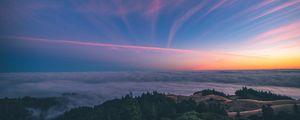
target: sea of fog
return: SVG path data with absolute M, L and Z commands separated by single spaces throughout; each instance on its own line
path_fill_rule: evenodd
M 135 95 L 139 95 L 143 92 L 152 91 L 156 91 L 173 94 L 190 95 L 197 91 L 204 89 L 215 89 L 230 94 L 234 94 L 234 90 L 241 89 L 244 85 L 256 89 L 270 91 L 279 94 L 290 96 L 297 99 L 300 98 L 300 70 L 253 70 L 251 71 L 211 71 L 189 72 L 64 72 L 56 73 L 52 72 L 36 73 L 0 73 L 0 97 L 10 97 L 33 96 L 38 97 L 59 96 L 65 93 L 75 93 L 78 95 L 82 95 L 89 96 L 101 101 L 122 96 L 131 92 Z
M 168 94 L 186 95 L 190 95 L 197 91 L 205 89 L 213 89 L 224 92 L 227 94 L 234 94 L 235 91 L 245 86 L 259 90 L 270 91 L 274 93 L 290 96 L 296 99 L 300 99 L 300 70 L 272 70 L 266 71 L 260 70 L 258 71 L 212 71 L 190 72 L 71 72 L 49 73 L 0 73 L 0 98 L 7 97 L 11 98 L 16 97 L 30 96 L 37 97 L 60 97 L 67 100 L 68 102 L 58 107 L 53 107 L 46 112 L 46 119 L 52 118 L 66 111 L 79 106 L 92 106 L 103 102 L 107 100 L 120 97 L 130 93 L 134 95 L 139 95 L 142 93 L 150 91 L 156 91 Z M 35 113 L 40 113 L 38 109 L 30 108 Z

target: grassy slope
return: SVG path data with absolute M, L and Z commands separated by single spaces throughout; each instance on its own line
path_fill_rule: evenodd
M 228 115 L 233 117 L 234 116 L 236 115 L 236 111 L 240 111 L 240 115 L 242 116 L 261 115 L 261 109 L 262 105 L 266 104 L 270 104 L 274 110 L 275 112 L 284 111 L 289 112 L 293 112 L 293 105 L 295 104 L 300 105 L 300 101 L 292 100 L 282 100 L 268 101 L 264 101 L 249 99 L 240 99 L 232 100 L 221 96 L 213 95 L 202 96 L 200 95 L 182 96 L 172 95 L 167 96 L 174 99 L 178 102 L 179 102 L 183 100 L 193 99 L 194 100 L 197 102 L 203 102 L 208 100 L 211 99 L 225 101 L 223 102 L 229 106 L 228 111 Z
M 226 104 L 231 107 L 228 109 L 230 112 L 239 111 L 245 111 L 254 110 L 262 107 L 262 105 L 267 104 L 274 105 L 272 106 L 276 105 L 291 104 L 300 104 L 300 101 L 290 100 L 283 100 L 267 101 L 262 101 L 250 99 L 239 99 L 235 100 Z
M 287 113 L 293 112 L 293 108 L 294 104 L 281 104 L 279 105 L 273 105 L 272 108 L 273 108 L 275 113 L 280 112 L 278 111 L 282 111 L 289 112 Z M 262 112 L 261 108 L 259 108 L 257 109 L 245 111 L 241 111 L 240 114 L 242 116 L 246 116 L 257 115 L 261 115 L 262 113 Z M 228 112 L 228 115 L 232 117 L 236 116 L 237 112 Z M 299 105 L 300 105 L 300 104 L 296 104 Z

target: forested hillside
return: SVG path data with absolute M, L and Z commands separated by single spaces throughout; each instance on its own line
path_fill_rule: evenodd
M 262 114 L 257 114 L 249 116 L 241 115 L 239 110 L 235 116 L 228 116 L 228 109 L 232 106 L 224 101 L 216 100 L 213 98 L 202 101 L 195 102 L 195 99 L 186 99 L 179 101 L 177 101 L 165 94 L 156 92 L 148 92 L 138 96 L 134 96 L 129 94 L 121 98 L 117 98 L 112 100 L 109 100 L 101 104 L 90 107 L 77 107 L 63 113 L 55 117 L 46 117 L 50 108 L 63 106 L 64 100 L 60 98 L 34 98 L 30 97 L 18 98 L 6 98 L 0 99 L 0 116 L 1 120 L 75 120 L 293 120 L 300 119 L 299 110 L 299 105 L 295 103 L 292 110 L 275 112 L 270 104 L 266 104 L 261 107 Z M 236 91 L 236 96 L 242 98 L 262 100 L 281 100 L 288 99 L 294 101 L 290 98 L 285 96 L 278 95 L 268 92 L 258 91 L 244 87 L 240 90 Z M 201 91 L 195 92 L 195 94 L 200 95 L 204 97 L 213 95 L 214 96 L 222 96 L 228 98 L 232 102 L 236 101 L 230 96 L 218 91 L 206 89 Z

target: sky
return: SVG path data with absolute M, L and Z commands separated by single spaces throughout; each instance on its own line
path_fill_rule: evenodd
M 177 70 L 181 71 L 200 70 L 232 70 L 255 69 L 300 69 L 300 0 L 76 0 L 0 0 L 0 72 L 49 72 L 72 71 L 124 71 L 153 70 Z

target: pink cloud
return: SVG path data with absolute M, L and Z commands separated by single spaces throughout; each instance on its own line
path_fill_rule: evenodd
M 164 0 L 152 0 L 152 1 L 149 5 L 149 6 L 145 12 L 144 14 L 147 16 L 150 21 L 151 27 L 150 39 L 153 40 L 154 40 L 156 35 L 155 36 L 156 30 L 156 23 L 158 16 L 164 8 L 169 7 L 171 9 L 173 9 L 177 7 L 182 3 L 185 1 L 181 0 L 170 0 L 172 1 Z
M 123 49 L 142 50 L 149 51 L 166 52 L 185 53 L 185 54 L 196 55 L 215 56 L 233 56 L 237 57 L 254 58 L 262 58 L 259 56 L 243 55 L 239 54 L 223 52 L 211 51 L 206 51 L 194 50 L 184 49 L 166 48 L 156 47 L 144 46 L 126 45 L 116 44 L 100 43 L 90 42 L 86 42 L 71 40 L 53 39 L 40 38 L 30 37 L 22 37 L 14 36 L 12 37 L 7 37 L 10 38 L 14 39 L 27 40 L 40 42 L 55 43 L 60 44 L 79 45 L 84 46 L 88 46 L 105 47 L 114 49 L 117 48 Z
M 197 38 L 202 38 L 207 35 L 215 29 L 219 27 L 220 24 L 223 24 L 227 22 L 232 21 L 235 19 L 240 17 L 244 15 L 247 15 L 254 12 L 254 11 L 262 8 L 274 3 L 275 2 L 277 1 L 275 0 L 265 0 L 261 2 L 248 8 L 244 10 L 243 10 L 235 15 L 228 18 L 215 24 L 210 28 L 206 29 L 204 32 L 200 33 L 199 37 Z M 218 8 L 223 5 L 224 5 L 225 2 L 226 2 L 227 5 L 230 5 L 238 1 L 230 1 L 229 3 L 229 1 L 219 2 L 213 6 L 216 6 L 209 9 L 215 8 L 213 10 L 214 10 Z M 210 12 L 207 12 L 206 15 L 208 14 L 212 11 L 211 9 Z M 204 18 L 205 16 L 205 15 L 203 16 Z
M 251 6 L 250 7 L 245 9 L 233 16 L 228 18 L 229 19 L 224 20 L 224 22 L 226 22 L 233 21 L 233 20 L 246 15 L 246 16 L 256 12 L 263 8 L 273 4 L 277 2 L 277 0 L 262 0 L 264 1 L 257 3 L 259 4 L 253 4 L 255 5 Z M 252 21 L 252 19 L 248 19 L 245 23 Z
M 275 3 L 273 2 L 278 2 L 275 0 L 264 0 L 264 1 L 259 3 L 259 4 L 253 6 L 246 10 L 245 12 L 249 13 L 253 11 L 257 10 L 266 6 Z
M 275 7 L 270 9 L 267 11 L 262 13 L 255 17 L 251 19 L 251 21 L 257 19 L 268 15 L 279 11 L 289 7 L 297 4 L 300 3 L 300 0 L 296 0 L 294 1 L 290 1 Z
M 291 23 L 287 25 L 282 26 L 275 29 L 270 30 L 260 34 L 256 36 L 253 40 L 256 42 L 258 42 L 266 44 L 274 43 L 287 40 L 290 40 L 294 38 L 300 37 L 300 21 L 296 21 L 296 22 Z
M 221 7 L 226 5 L 227 7 L 231 5 L 232 5 L 238 1 L 236 0 L 229 0 L 231 1 L 225 0 L 219 0 L 219 1 L 215 3 L 212 7 L 210 7 L 206 13 L 199 18 L 198 19 L 197 21 L 199 21 L 212 12 Z M 200 34 L 198 37 L 199 38 L 201 38 L 209 34 L 212 30 L 213 29 L 217 27 L 218 27 L 218 25 L 227 21 L 229 21 L 229 19 L 225 20 L 219 22 L 215 24 L 214 24 L 212 28 L 209 28 L 202 32 Z
M 146 15 L 150 17 L 151 27 L 150 39 L 152 40 L 156 37 L 155 36 L 156 23 L 157 17 L 158 15 L 162 6 L 162 1 L 160 0 L 154 0 L 150 5 L 147 11 L 146 10 Z
M 139 50 L 159 51 L 162 52 L 171 52 L 188 53 L 207 53 L 209 52 L 204 52 L 191 50 L 179 49 L 168 48 L 152 47 L 143 46 L 125 45 L 115 44 L 99 43 L 89 42 L 85 42 L 70 40 L 57 40 L 41 38 L 27 37 L 10 37 L 10 38 L 26 40 L 34 41 L 45 42 L 53 43 L 66 44 L 80 45 L 89 46 L 105 47 L 114 48 L 134 49 Z
M 297 42 L 299 43 L 295 43 L 291 45 L 287 45 L 280 48 L 286 49 L 295 48 L 300 48 L 300 40 Z
M 156 16 L 159 12 L 162 6 L 162 4 L 163 4 L 161 0 L 153 0 L 150 4 L 148 10 L 147 8 L 146 15 L 149 16 Z
M 167 69 L 190 70 L 199 64 L 199 63 L 212 64 L 215 62 L 219 63 L 218 59 L 219 60 L 225 59 L 229 61 L 237 59 L 247 59 L 251 60 L 256 59 L 265 59 L 258 56 L 244 55 L 229 53 L 213 51 L 205 51 L 182 49 L 166 48 L 143 46 L 130 45 L 112 44 L 103 43 L 87 42 L 63 39 L 52 39 L 29 37 L 20 37 L 14 36 L 16 37 L 7 37 L 15 40 L 26 40 L 29 44 L 40 43 L 45 43 L 50 46 L 55 45 L 71 46 L 77 50 L 76 47 L 89 47 L 93 48 L 98 47 L 97 51 L 89 51 L 92 49 L 88 49 L 86 52 L 84 49 L 78 49 L 77 53 L 84 53 L 85 56 L 92 57 L 91 59 L 102 59 L 114 61 L 126 64 L 132 64 L 136 65 L 138 64 L 143 67 L 156 68 Z M 104 54 L 108 52 L 110 54 Z M 33 41 L 29 43 L 28 41 Z M 136 57 L 141 57 L 137 59 Z M 217 69 L 218 64 L 216 64 Z M 98 56 L 101 55 L 101 58 Z M 81 55 L 78 56 L 82 57 Z
M 82 11 L 99 15 L 112 15 L 122 17 L 122 16 L 126 16 L 133 13 L 137 13 L 141 15 L 142 16 L 149 16 L 151 17 L 157 15 L 163 7 L 173 7 L 171 8 L 177 7 L 181 3 L 184 1 L 180 0 L 171 0 L 173 1 L 165 0 L 155 0 L 145 1 L 137 0 L 139 1 L 133 0 L 120 0 L 102 1 L 92 0 L 88 0 L 88 1 L 84 3 L 76 4 L 76 2 L 74 2 L 76 8 L 80 11 Z
M 93 23 L 101 24 L 102 20 L 98 23 L 96 19 L 104 19 L 109 17 L 104 17 L 100 18 L 96 16 L 113 16 L 117 17 L 121 20 L 122 20 L 127 29 L 129 33 L 130 39 L 138 40 L 138 36 L 134 33 L 136 33 L 135 29 L 133 29 L 132 24 L 129 18 L 127 17 L 131 14 L 136 14 L 140 16 L 142 18 L 149 21 L 150 23 L 150 32 L 149 37 L 152 40 L 156 39 L 155 38 L 156 21 L 158 16 L 162 9 L 166 8 L 175 9 L 183 2 L 185 1 L 181 0 L 154 0 L 146 1 L 124 0 L 113 0 L 109 2 L 107 1 L 101 1 L 91 0 L 80 5 L 79 3 L 74 2 L 75 7 L 81 14 L 85 16 L 89 16 L 88 19 L 92 19 Z M 112 23 L 107 22 L 104 24 L 102 24 L 100 28 L 105 28 L 107 32 L 105 33 L 111 33 L 111 29 Z M 112 30 L 114 31 L 118 31 L 119 27 L 112 27 L 116 30 Z M 104 35 L 113 38 L 116 36 L 110 35 Z M 129 37 L 124 37 L 127 38 Z

